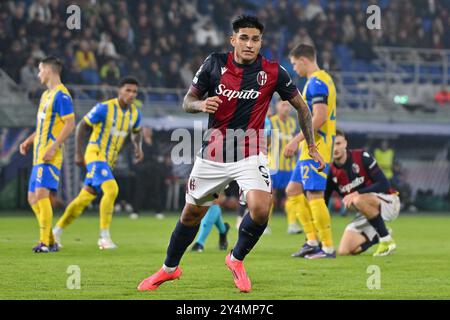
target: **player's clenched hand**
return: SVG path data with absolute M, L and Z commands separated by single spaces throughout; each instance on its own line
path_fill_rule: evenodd
M 75 153 L 75 163 L 76 165 L 81 167 L 85 167 L 86 164 L 85 163 L 83 155 L 77 153 L 76 155 Z
M 21 143 L 19 147 L 19 150 L 20 154 L 24 155 L 25 156 L 28 150 L 31 146 L 31 144 L 26 141 L 22 143 Z
M 214 114 L 218 109 L 220 103 L 222 103 L 222 100 L 217 96 L 212 96 L 214 97 L 209 97 L 205 100 L 201 102 L 201 110 L 202 112 Z
M 297 153 L 298 148 L 298 144 L 295 140 L 291 140 L 285 147 L 284 152 L 284 156 L 287 158 L 289 158 L 293 156 Z
M 54 144 L 52 144 L 47 150 L 44 155 L 42 159 L 45 162 L 50 162 L 54 157 L 56 153 L 56 148 Z
M 314 161 L 319 162 L 319 164 L 318 171 L 320 172 L 324 170 L 326 165 L 324 160 L 317 150 L 317 146 L 315 145 L 311 145 L 309 146 L 308 147 L 308 151 L 309 155 Z

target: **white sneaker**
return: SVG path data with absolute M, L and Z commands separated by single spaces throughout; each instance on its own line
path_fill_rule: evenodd
M 115 244 L 113 242 L 111 238 L 99 238 L 98 242 L 97 243 L 99 247 L 100 251 L 101 250 L 115 249 L 119 247 Z

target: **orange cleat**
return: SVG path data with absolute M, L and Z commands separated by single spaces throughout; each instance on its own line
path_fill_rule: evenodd
M 247 293 L 251 291 L 251 282 L 247 275 L 242 261 L 232 261 L 231 258 L 231 253 L 227 255 L 225 259 L 225 263 L 230 271 L 232 272 L 234 278 L 234 282 L 236 286 L 241 292 L 245 292 Z
M 168 273 L 162 268 L 157 272 L 151 276 L 145 279 L 141 282 L 137 288 L 140 291 L 156 290 L 161 284 L 167 281 L 175 280 L 180 278 L 182 274 L 182 271 L 178 266 L 175 271 L 171 273 Z

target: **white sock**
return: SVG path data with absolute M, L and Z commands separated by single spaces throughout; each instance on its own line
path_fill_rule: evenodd
M 52 231 L 54 235 L 61 235 L 64 229 L 58 226 L 55 226 Z
M 380 242 L 387 242 L 392 241 L 392 238 L 390 234 L 388 234 L 388 235 L 384 237 L 380 237 Z
M 318 246 L 319 244 L 317 240 L 308 240 L 307 243 L 308 245 L 313 246 Z
M 322 247 L 322 249 L 325 253 L 330 254 L 331 254 L 335 251 L 334 248 L 335 247 Z
M 168 267 L 164 264 L 163 263 L 163 268 L 165 272 L 169 273 L 173 273 L 177 268 L 177 266 L 175 267 Z
M 103 238 L 109 238 L 107 239 L 111 238 L 110 233 L 108 229 L 101 229 L 100 232 L 100 237 Z
M 231 254 L 231 261 L 242 261 L 233 256 L 233 254 Z

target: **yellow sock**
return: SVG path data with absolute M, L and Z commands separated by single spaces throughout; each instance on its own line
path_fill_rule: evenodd
M 274 209 L 274 202 L 272 202 L 269 210 L 269 224 L 270 222 L 271 221 Z
M 37 219 L 37 220 L 39 224 L 39 206 L 37 202 L 35 204 L 31 205 L 31 207 Z
M 306 237 L 308 241 L 317 241 L 317 235 L 315 227 L 313 222 L 313 218 L 310 207 L 306 198 L 304 194 L 299 194 L 301 195 L 293 196 L 293 200 L 297 203 L 297 207 L 296 211 L 297 217 L 301 223 Z
M 77 197 L 69 204 L 64 213 L 62 217 L 57 221 L 57 226 L 61 228 L 65 228 L 73 222 L 77 218 L 82 214 L 84 210 L 97 196 L 90 193 L 84 189 L 82 189 Z
M 323 245 L 323 247 L 332 248 L 333 244 L 331 226 L 331 220 L 329 212 L 324 199 L 315 199 L 308 202 L 311 209 L 312 214 L 315 227 L 318 231 L 320 239 Z
M 119 189 L 116 180 L 108 180 L 101 185 L 101 187 L 103 194 L 100 204 L 100 229 L 102 230 L 109 229 L 111 223 L 114 207 L 114 203 L 117 197 Z
M 294 196 L 288 196 L 285 203 L 285 212 L 286 210 L 287 221 L 289 225 L 297 223 L 297 221 L 298 199 Z
M 37 203 L 39 207 L 39 214 L 40 236 L 40 242 L 48 246 L 51 244 L 50 239 L 50 234 L 52 233 L 51 229 L 52 225 L 53 212 L 50 199 L 48 197 L 46 198 L 40 199 Z

